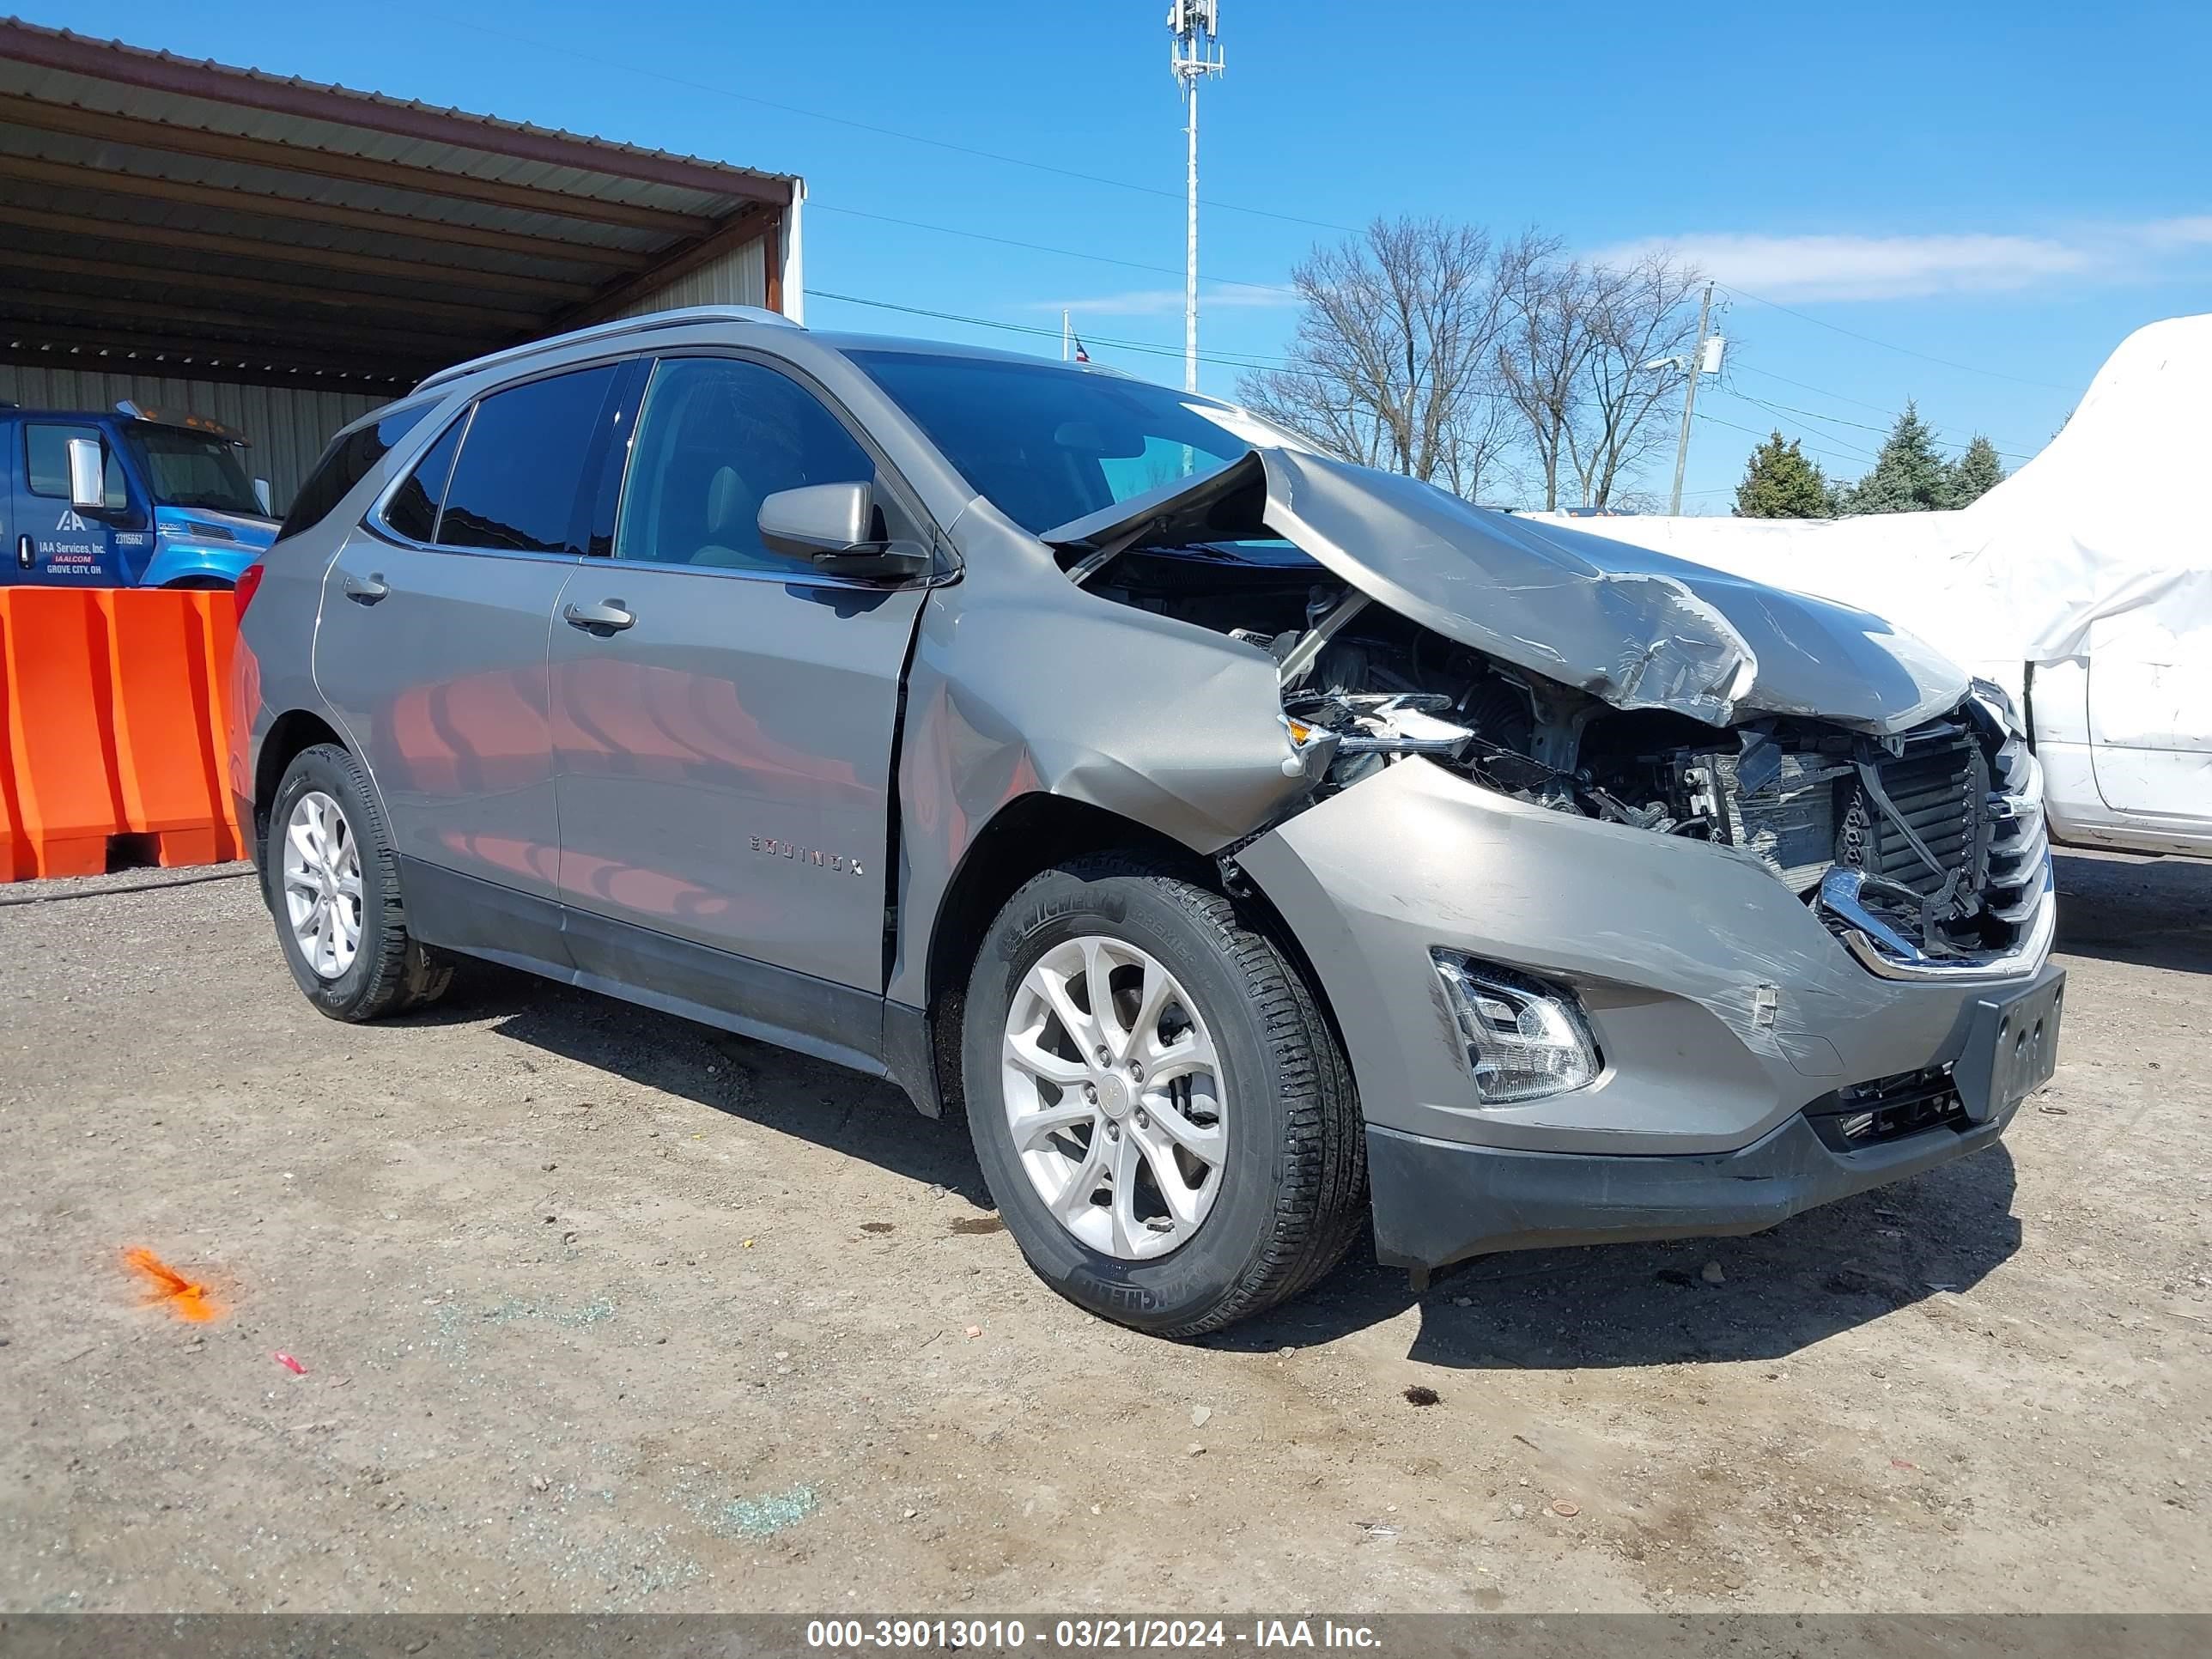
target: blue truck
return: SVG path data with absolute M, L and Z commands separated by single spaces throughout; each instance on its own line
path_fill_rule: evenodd
M 267 482 L 249 476 L 245 438 L 205 416 L 121 402 L 111 411 L 58 411 L 0 406 L 0 585 L 230 588 L 276 538 Z

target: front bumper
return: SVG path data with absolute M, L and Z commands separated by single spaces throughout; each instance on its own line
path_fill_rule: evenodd
M 2002 1125 L 1838 1155 L 1824 1147 L 1803 1118 L 1806 1109 L 1860 1085 L 1948 1065 L 1966 1054 L 1984 999 L 2037 981 L 2041 957 L 2002 976 L 1900 979 L 1872 972 L 1764 866 L 1729 849 L 1542 810 L 1482 789 L 1427 762 L 1407 759 L 1319 804 L 1238 850 L 1237 860 L 1288 923 L 1322 984 L 1343 1035 L 1369 1127 L 1377 1239 L 1388 1258 L 1428 1266 L 1513 1244 L 1756 1230 L 1803 1208 L 1985 1144 Z M 1512 1104 L 1480 1103 L 1430 953 L 1440 947 L 1571 988 L 1595 1034 L 1603 1070 L 1589 1086 Z
M 1366 1139 L 1379 1259 L 1390 1265 L 1428 1269 L 1483 1253 L 1522 1249 L 1742 1234 L 1763 1231 L 1806 1210 L 1926 1170 L 1996 1143 L 2018 1108 L 2015 1103 L 1986 1122 L 1959 1129 L 1942 1126 L 1847 1154 L 1830 1151 L 1802 1114 L 1794 1116 L 1748 1146 L 1730 1153 L 1630 1157 L 1510 1151 L 1438 1141 L 1370 1126 Z

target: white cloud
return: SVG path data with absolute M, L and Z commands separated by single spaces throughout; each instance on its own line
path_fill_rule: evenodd
M 1033 303 L 1031 310 L 1056 313 L 1064 309 L 1075 315 L 1143 316 L 1181 313 L 1186 296 L 1182 288 L 1125 291 L 1116 294 Z M 1297 293 L 1287 286 L 1279 288 L 1238 284 L 1201 286 L 1200 302 L 1201 312 L 1223 308 L 1268 308 L 1293 307 L 1298 302 Z
M 1724 282 L 1778 299 L 1867 301 L 2009 291 L 2063 280 L 2118 280 L 2146 274 L 2149 257 L 2212 244 L 2212 215 L 2115 225 L 2087 226 L 2063 234 L 2036 235 L 1962 233 L 1917 235 L 1691 234 L 1672 238 L 1650 238 L 1597 251 L 1591 258 L 1613 263 L 1665 248 Z
M 2182 248 L 2212 245 L 2212 215 L 2180 217 L 2156 222 L 2141 228 L 2142 239 L 2147 246 L 2155 248 Z

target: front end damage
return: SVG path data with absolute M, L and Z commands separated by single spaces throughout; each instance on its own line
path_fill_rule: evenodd
M 2058 975 L 2045 967 L 2054 916 L 2036 763 L 2002 698 L 1876 618 L 1622 546 L 1481 512 L 1425 486 L 1286 451 L 1258 451 L 1224 471 L 1048 533 L 1070 574 L 1097 595 L 1241 639 L 1274 660 L 1286 750 L 1304 782 L 1221 856 L 1231 878 L 1255 883 L 1296 933 L 1340 1023 L 1367 1115 L 1378 1243 L 1385 1258 L 1423 1269 L 1483 1250 L 1537 1243 L 1744 1231 L 1988 1143 L 2017 1103 L 1990 1081 L 1983 1027 L 2045 1008 L 2055 1042 Z

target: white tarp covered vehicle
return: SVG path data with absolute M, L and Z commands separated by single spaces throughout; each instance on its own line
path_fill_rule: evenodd
M 1573 527 L 1871 611 L 1918 635 L 1974 673 L 2001 684 L 2019 705 L 2043 765 L 2049 823 L 2054 837 L 2074 843 L 2212 856 L 2212 516 L 2206 514 L 2204 483 L 2212 476 L 2212 314 L 2157 322 L 2130 335 L 2104 365 L 2073 416 L 2041 453 L 1972 505 L 1958 512 L 1871 515 L 1831 521 L 1637 517 L 1572 519 Z

